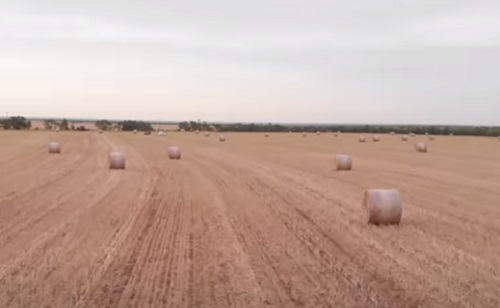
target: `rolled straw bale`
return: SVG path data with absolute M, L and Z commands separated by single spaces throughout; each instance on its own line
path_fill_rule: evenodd
M 122 152 L 113 152 L 109 154 L 109 168 L 112 169 L 125 169 L 126 165 L 125 154 Z
M 349 156 L 344 154 L 340 154 L 336 156 L 336 166 L 337 170 L 351 170 L 352 168 L 352 158 Z
M 133 134 L 137 134 L 138 132 L 135 128 L 133 131 Z
M 266 132 L 264 135 L 265 138 L 268 138 L 269 136 L 268 132 L 267 134 Z
M 374 136 L 372 137 L 373 141 L 374 142 L 379 142 L 380 140 L 379 136 Z
M 165 133 L 163 131 L 159 131 L 158 134 L 160 136 L 165 136 Z
M 103 130 L 99 130 L 98 132 L 99 134 L 103 134 Z
M 61 147 L 60 143 L 56 142 L 50 142 L 48 146 L 49 154 L 60 154 L 61 152 Z
M 170 146 L 168 149 L 168 154 L 170 159 L 177 159 L 177 160 L 181 159 L 181 148 L 177 146 Z
M 402 141 L 407 141 L 408 140 L 408 136 L 406 135 L 402 135 L 401 138 Z
M 419 152 L 426 153 L 427 151 L 427 147 L 425 143 L 419 142 L 420 143 L 416 143 L 415 146 L 416 151 Z
M 394 189 L 369 189 L 365 191 L 363 205 L 367 213 L 367 223 L 376 225 L 383 224 L 385 225 L 390 224 L 399 224 L 402 216 L 402 203 L 401 196 L 398 190 Z
M 226 140 L 225 136 L 224 135 L 220 135 L 219 137 L 219 141 L 221 142 L 225 142 Z
M 195 134 L 199 134 L 199 132 L 201 131 L 197 130 L 196 129 Z
M 316 135 L 320 135 L 321 133 L 322 132 L 318 131 L 317 130 Z
M 428 136 L 429 140 L 433 141 L 435 138 L 434 136 L 430 135 L 429 134 L 429 138 Z
M 393 131 L 389 133 L 391 134 L 389 135 L 395 135 L 395 132 Z
M 415 137 L 415 134 L 414 133 L 410 133 L 411 138 L 412 137 Z
M 336 137 L 338 136 L 338 133 L 334 133 L 333 136 Z
M 203 135 L 206 137 L 209 137 L 210 135 L 211 134 L 207 132 Z
M 307 134 L 305 133 L 302 134 L 303 137 L 307 137 Z
M 366 140 L 364 136 L 359 136 L 358 141 L 362 143 L 364 143 Z

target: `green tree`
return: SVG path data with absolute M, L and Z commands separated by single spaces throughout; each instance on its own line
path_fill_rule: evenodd
M 112 126 L 112 123 L 110 121 L 106 120 L 100 120 L 95 122 L 95 126 L 99 129 L 105 131 L 109 130 Z

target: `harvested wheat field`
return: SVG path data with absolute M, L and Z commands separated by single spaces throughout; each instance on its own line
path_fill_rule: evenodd
M 358 134 L 322 134 L 314 138 L 302 138 L 301 134 L 270 134 L 271 138 L 263 138 L 262 134 L 226 134 L 228 142 L 220 143 L 216 135 L 208 138 L 192 133 L 169 133 L 166 137 L 130 133 L 0 132 L 0 307 L 394 307 L 500 307 L 500 143 L 494 138 L 440 137 L 430 144 L 427 153 L 416 153 L 413 142 L 424 141 L 423 135 L 402 143 L 399 136 L 384 135 L 381 142 L 358 143 Z M 370 188 L 396 188 L 403 199 L 403 216 L 399 226 L 369 226 L 362 205 L 365 190 Z M 125 152 L 127 159 L 126 170 L 109 170 L 108 154 L 114 151 Z M 352 171 L 336 171 L 336 154 L 349 154 L 353 160 Z M 173 144 L 182 147 L 182 160 L 169 160 L 167 148 Z M 47 154 L 47 143 L 59 141 L 64 149 L 59 155 Z

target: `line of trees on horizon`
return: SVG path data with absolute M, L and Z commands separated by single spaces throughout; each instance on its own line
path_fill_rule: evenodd
M 245 123 L 217 124 L 219 123 L 210 124 L 206 122 L 186 121 L 179 123 L 179 129 L 187 131 L 206 130 L 210 130 L 224 132 L 315 132 L 338 132 L 336 131 L 355 133 L 388 133 L 393 132 L 399 134 L 404 134 L 413 133 L 418 134 L 447 135 L 451 134 L 468 136 L 500 136 L 500 126 L 491 127 L 489 126 L 464 126 L 442 125 L 352 125 L 348 124 L 336 125 L 290 125 L 267 123 L 268 124 Z

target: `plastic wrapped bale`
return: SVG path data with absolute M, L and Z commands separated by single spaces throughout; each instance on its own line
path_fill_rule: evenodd
M 358 141 L 362 143 L 364 143 L 366 140 L 367 139 L 363 136 L 359 136 Z
M 415 148 L 417 152 L 426 153 L 428 149 L 427 150 L 427 145 L 424 143 L 420 142 L 415 144 Z
M 126 161 L 125 154 L 122 152 L 113 152 L 109 154 L 109 168 L 115 170 L 125 169 L 126 165 Z
M 379 142 L 380 140 L 379 136 L 373 136 L 372 138 L 373 142 Z
M 138 132 L 135 128 L 133 131 L 133 134 L 137 134 Z
M 158 134 L 160 136 L 165 136 L 165 133 L 163 131 L 159 131 Z
M 320 136 L 318 135 L 321 135 L 321 133 L 322 132 L 318 131 L 317 130 L 316 135 Z
M 221 142 L 225 142 L 226 140 L 225 136 L 224 135 L 220 135 L 219 137 L 219 141 Z
M 351 170 L 352 168 L 352 158 L 348 155 L 342 154 L 340 154 L 336 156 L 336 166 L 337 170 L 344 171 Z
M 402 216 L 402 199 L 398 190 L 394 189 L 369 189 L 365 191 L 363 203 L 363 207 L 365 208 L 367 215 L 367 220 L 368 224 L 382 225 L 395 224 L 399 224 Z
M 50 144 L 49 142 L 48 148 L 49 154 L 60 154 L 61 152 L 61 147 L 60 143 L 56 142 L 51 142 Z
M 174 159 L 178 160 L 182 158 L 181 157 L 182 152 L 180 147 L 176 146 L 170 146 L 168 149 L 168 154 L 170 159 Z

